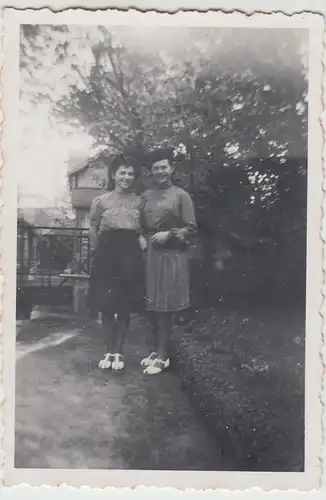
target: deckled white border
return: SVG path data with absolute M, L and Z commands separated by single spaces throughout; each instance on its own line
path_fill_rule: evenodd
M 322 277 L 323 281 L 322 288 L 322 302 L 320 312 L 322 319 L 322 330 L 320 352 L 320 357 L 322 365 L 322 370 L 320 394 L 320 399 L 322 407 L 321 423 L 322 437 L 322 443 L 320 452 L 321 468 L 322 475 L 321 480 L 321 487 L 325 487 L 326 473 L 326 414 L 326 339 L 326 289 L 325 285 L 326 269 L 326 186 L 326 23 L 324 27 L 323 46 L 323 56 L 322 60 L 323 66 L 322 97 L 322 114 L 320 119 L 322 130 L 322 140 L 323 144 L 322 153 L 322 211 L 321 230 L 320 234 L 322 242 Z
M 2 474 L 4 463 L 4 452 L 3 447 L 4 431 L 2 407 L 4 400 L 4 392 L 2 376 L 3 362 L 2 355 L 3 351 L 2 346 L 2 331 L 3 323 L 2 319 L 3 277 L 2 252 L 1 250 L 2 246 L 2 206 L 3 202 L 2 191 L 2 169 L 3 165 L 2 148 L 2 127 L 3 123 L 2 100 L 2 87 L 0 81 L 0 131 L 1 129 L 0 138 L 0 347 L 0 417 L 0 444 L 1 442 L 0 451 L 1 449 L 0 458 L 0 477 L 2 482 Z M 3 29 L 2 16 L 1 14 L 0 27 L 0 70 L 2 73 L 3 63 L 3 52 L 2 47 L 3 43 Z
M 17 91 L 17 78 L 12 79 L 12 72 L 18 63 L 14 50 L 17 50 L 17 23 L 80 24 L 130 24 L 132 16 L 132 24 L 150 25 L 217 26 L 256 26 L 269 28 L 272 20 L 279 27 L 306 27 L 315 21 L 316 16 L 310 13 L 288 17 L 280 13 L 267 15 L 255 14 L 249 17 L 238 12 L 226 15 L 220 12 L 210 11 L 200 15 L 192 12 L 169 14 L 158 14 L 152 11 L 145 14 L 135 11 L 123 12 L 115 10 L 104 12 L 89 12 L 78 9 L 55 14 L 47 10 L 35 11 L 29 10 L 22 12 L 9 10 L 5 15 L 5 21 L 11 43 L 5 45 L 4 76 L 4 101 L 5 119 L 4 140 L 5 162 L 3 196 L 5 203 L 2 216 L 2 225 L 3 241 L 7 242 L 6 246 L 2 245 L 3 264 L 5 276 L 15 276 L 15 252 L 16 215 L 14 154 L 15 148 L 14 124 L 11 120 L 15 102 L 11 99 L 13 92 Z M 141 483 L 150 485 L 201 488 L 248 488 L 252 486 L 260 486 L 268 489 L 293 487 L 305 489 L 318 484 L 318 464 L 316 460 L 313 465 L 315 476 L 313 483 L 307 484 L 307 473 L 242 473 L 226 472 L 220 473 L 200 472 L 112 471 L 77 471 L 31 470 L 21 469 L 14 473 L 7 468 L 5 482 L 27 481 L 31 484 L 61 484 L 65 482 L 78 486 L 86 483 L 91 486 L 133 486 Z M 319 63 L 317 80 L 313 82 L 314 87 L 310 89 L 310 109 L 319 107 L 318 115 L 314 114 L 314 123 L 311 122 L 312 110 L 309 114 L 309 148 L 311 155 L 309 159 L 308 214 L 309 219 L 308 232 L 308 287 L 310 292 L 307 297 L 307 315 L 310 340 L 307 344 L 307 355 L 317 360 L 320 348 L 320 318 L 317 314 L 321 300 L 321 254 L 321 245 L 319 237 L 321 200 L 321 164 L 322 136 L 317 123 L 321 108 L 321 85 L 322 71 Z M 14 351 L 14 335 L 8 333 L 14 331 L 13 313 L 9 314 L 9 306 L 13 306 L 15 293 L 15 280 L 10 278 L 5 285 L 3 322 L 4 326 L 4 343 L 6 356 L 3 370 L 5 387 L 12 386 L 13 371 L 6 361 Z M 306 390 L 306 395 L 315 410 L 307 415 L 308 430 L 317 432 L 317 448 L 319 438 L 318 433 L 321 411 L 313 390 L 310 392 Z M 321 39 L 322 25 L 318 23 L 310 33 L 316 44 L 311 52 L 310 63 L 314 65 L 321 59 Z M 311 365 L 307 375 L 308 386 L 315 387 L 314 382 L 319 388 L 322 375 L 321 366 L 316 363 Z M 5 423 L 10 424 L 13 414 L 13 393 L 7 390 L 7 402 L 4 407 Z M 4 443 L 5 449 L 9 450 L 8 444 L 9 426 L 7 425 Z M 7 80 L 7 71 L 11 73 L 11 78 Z M 8 57 L 9 50 L 11 55 L 16 57 Z

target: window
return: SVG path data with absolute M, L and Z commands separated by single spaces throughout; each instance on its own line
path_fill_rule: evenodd
M 78 188 L 78 173 L 76 173 L 73 177 L 73 187 L 74 189 Z

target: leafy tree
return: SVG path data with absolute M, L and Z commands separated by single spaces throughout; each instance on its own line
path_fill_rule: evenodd
M 248 248 L 252 248 L 252 241 L 263 241 L 266 234 L 278 245 L 281 240 L 282 214 L 295 206 L 295 214 L 300 213 L 300 242 L 304 231 L 307 134 L 307 72 L 304 48 L 307 41 L 304 30 L 249 30 L 243 29 L 157 28 L 144 31 L 122 27 L 23 26 L 21 43 L 22 97 L 29 102 L 49 100 L 53 105 L 53 116 L 60 126 L 79 127 L 93 137 L 96 145 L 105 148 L 109 153 L 128 152 L 142 159 L 146 153 L 160 146 L 173 146 L 181 159 L 178 166 L 178 181 L 194 193 L 201 225 L 208 233 L 221 235 L 235 254 L 235 259 Z M 50 66 L 61 83 L 58 89 L 45 84 Z M 300 198 L 293 198 L 295 192 L 303 193 Z

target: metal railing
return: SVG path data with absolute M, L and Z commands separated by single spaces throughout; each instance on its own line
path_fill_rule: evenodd
M 25 282 L 35 283 L 47 286 L 52 286 L 61 285 L 65 282 L 60 275 L 64 274 L 68 276 L 71 274 L 86 275 L 90 274 L 91 253 L 90 242 L 88 234 L 88 229 L 82 228 L 68 228 L 51 226 L 43 227 L 17 225 L 17 280 L 18 284 Z

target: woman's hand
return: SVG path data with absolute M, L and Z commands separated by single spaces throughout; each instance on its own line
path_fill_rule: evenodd
M 167 241 L 170 236 L 170 232 L 168 231 L 162 231 L 154 234 L 151 238 L 152 242 L 156 243 L 163 244 Z
M 181 241 L 185 241 L 185 229 L 173 229 L 172 232 L 173 236 L 180 240 Z
M 140 246 L 143 251 L 147 250 L 147 242 L 146 238 L 142 235 L 140 235 L 139 238 L 139 242 Z

